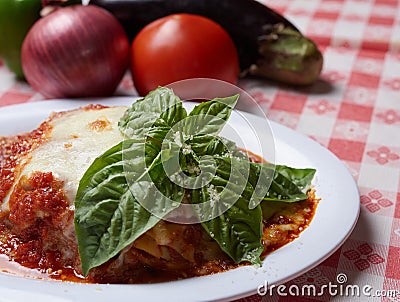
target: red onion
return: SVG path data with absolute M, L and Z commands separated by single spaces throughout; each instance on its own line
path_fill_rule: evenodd
M 92 5 L 87 6 L 79 5 L 74 5 L 58 9 L 36 22 L 25 38 L 22 49 L 22 66 L 27 81 L 33 88 L 49 98 L 70 97 L 86 97 L 109 96 L 114 92 L 128 67 L 129 49 L 130 43 L 123 28 L 114 16 L 102 8 Z

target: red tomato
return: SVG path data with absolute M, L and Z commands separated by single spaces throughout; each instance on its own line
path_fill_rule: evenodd
M 239 62 L 237 50 L 229 34 L 217 23 L 207 18 L 198 15 L 186 14 L 174 14 L 157 20 L 149 24 L 140 31 L 133 41 L 131 51 L 131 70 L 135 87 L 140 95 L 145 95 L 153 89 L 181 80 L 191 78 L 214 78 L 236 84 L 239 73 Z

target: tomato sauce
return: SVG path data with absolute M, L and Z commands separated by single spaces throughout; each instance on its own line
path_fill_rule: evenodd
M 40 125 L 39 128 L 31 132 L 22 135 L 7 137 L 0 137 L 0 200 L 4 200 L 13 185 L 22 164 L 22 159 L 31 151 L 48 139 L 48 135 L 51 131 L 51 127 L 49 123 L 45 122 Z
M 56 236 L 61 236 L 62 229 L 59 228 L 68 215 L 72 215 L 68 209 L 69 205 L 67 202 L 63 189 L 63 183 L 59 180 L 53 177 L 52 173 L 34 172 L 29 179 L 23 175 L 14 189 L 9 201 L 9 214 L 5 218 L 0 225 L 0 252 L 9 256 L 9 258 L 25 267 L 37 269 L 41 271 L 48 271 L 57 272 L 64 268 L 62 264 L 62 255 L 59 248 Z M 48 241 L 54 239 L 54 248 L 48 246 Z
M 315 214 L 315 213 L 319 200 L 315 198 L 313 190 L 311 191 L 307 200 L 300 201 L 293 204 L 288 204 L 287 209 L 283 209 L 283 214 L 279 212 L 268 219 L 263 221 L 263 237 L 262 241 L 264 248 L 264 250 L 261 257 L 263 258 L 272 252 L 289 243 L 299 237 L 302 232 L 307 228 Z M 300 222 L 295 219 L 300 216 L 302 218 Z M 294 225 L 292 229 L 286 227 L 289 225 Z

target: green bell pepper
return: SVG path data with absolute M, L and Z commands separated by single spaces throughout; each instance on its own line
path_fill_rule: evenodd
M 75 4 L 81 4 L 83 0 L 0 0 L 0 56 L 11 71 L 13 71 L 19 79 L 24 79 L 23 70 L 21 64 L 21 50 L 24 39 L 32 25 L 41 17 L 41 11 L 44 6 L 51 6 L 55 7 L 60 6 L 65 6 Z
M 23 79 L 23 72 L 21 64 L 21 49 L 23 41 L 30 28 L 40 17 L 40 13 L 42 6 L 41 0 L 0 0 L 0 56 L 11 71 L 15 73 L 19 79 Z

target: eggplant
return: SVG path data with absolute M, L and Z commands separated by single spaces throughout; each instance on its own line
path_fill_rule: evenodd
M 153 21 L 171 14 L 182 13 L 197 14 L 211 19 L 218 23 L 229 33 L 237 47 L 242 75 L 260 76 L 266 78 L 297 85 L 307 85 L 313 83 L 318 77 L 321 71 L 323 63 L 323 56 L 314 42 L 301 34 L 299 30 L 287 19 L 270 8 L 255 0 L 91 0 L 90 4 L 100 6 L 111 12 L 120 22 L 126 31 L 131 41 L 141 29 Z

